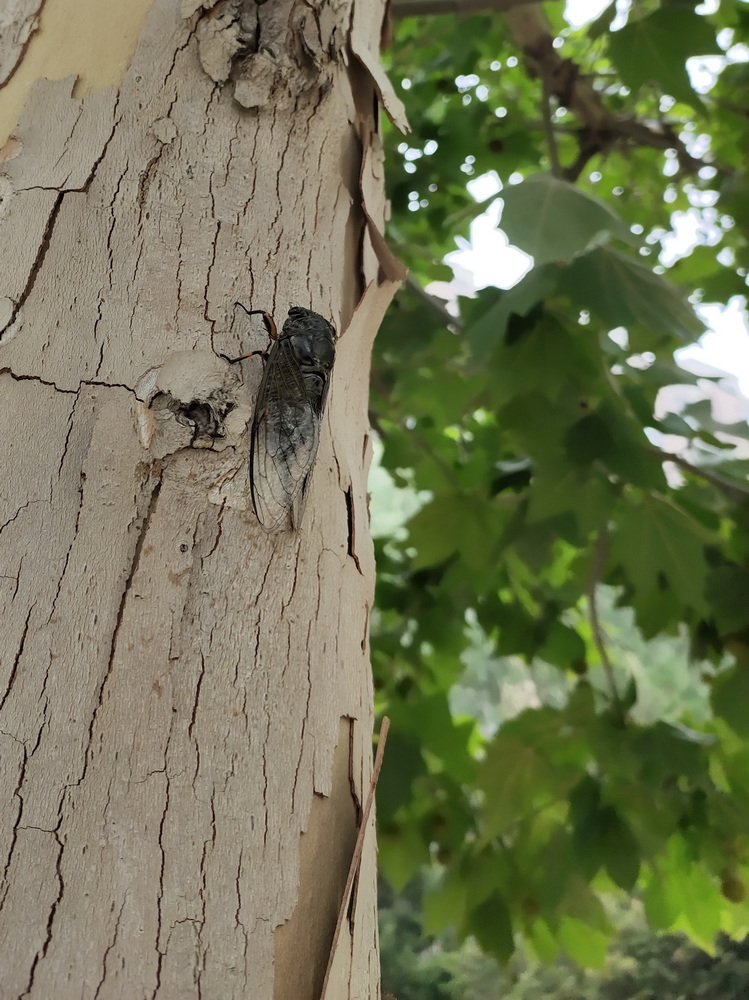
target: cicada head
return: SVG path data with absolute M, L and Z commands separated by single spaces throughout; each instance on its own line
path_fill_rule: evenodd
M 326 373 L 332 369 L 335 358 L 335 331 L 331 324 L 321 315 L 302 307 L 292 307 L 282 328 L 281 337 L 288 338 L 295 358 L 302 371 L 310 371 Z

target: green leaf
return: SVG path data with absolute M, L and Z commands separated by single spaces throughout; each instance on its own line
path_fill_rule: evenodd
M 487 837 L 500 834 L 535 808 L 553 801 L 564 801 L 569 790 L 579 778 L 587 756 L 585 747 L 569 733 L 563 714 L 549 709 L 527 710 L 505 726 L 488 746 L 486 756 L 479 773 L 479 785 L 484 791 L 486 800 L 484 822 Z
M 486 794 L 485 823 L 488 837 L 500 834 L 539 803 L 561 798 L 578 776 L 573 772 L 567 772 L 554 766 L 541 749 L 501 733 L 490 746 L 486 760 L 480 772 L 480 785 Z
M 447 693 L 442 693 L 418 699 L 414 704 L 407 705 L 408 724 L 419 734 L 422 747 L 443 761 L 443 767 L 458 781 L 467 781 L 473 778 L 475 771 L 475 762 L 468 752 L 468 744 L 473 728 L 473 722 L 458 723 L 453 719 L 449 709 Z M 396 748 L 395 758 L 400 768 L 400 761 Z
M 591 392 L 598 373 L 592 359 L 588 332 L 581 327 L 572 333 L 552 316 L 542 315 L 529 327 L 517 333 L 514 338 L 498 345 L 491 357 L 490 378 L 490 389 L 493 405 L 501 405 L 515 397 L 534 391 L 541 391 L 550 402 L 554 403 L 572 380 L 581 384 L 580 396 L 587 390 Z
M 553 264 L 540 267 L 535 267 L 509 290 L 499 291 L 497 299 L 486 312 L 467 327 L 464 336 L 471 347 L 473 368 L 480 368 L 496 345 L 504 339 L 510 316 L 526 317 L 539 302 L 551 293 L 556 286 L 561 270 Z
M 663 488 L 666 483 L 662 467 L 645 451 L 649 446 L 642 427 L 612 402 L 606 401 L 593 412 L 572 426 L 566 435 L 565 444 L 571 463 L 582 468 L 589 474 L 596 465 L 604 467 L 625 481 L 649 489 Z
M 657 336 L 667 332 L 690 343 L 704 331 L 704 325 L 685 301 L 680 290 L 646 266 L 608 247 L 600 247 L 573 262 L 565 275 L 565 288 L 579 308 L 592 310 L 611 328 L 622 326 L 627 328 L 641 324 Z
M 707 19 L 680 5 L 674 8 L 662 7 L 644 18 L 631 20 L 621 29 L 610 34 L 608 44 L 609 54 L 619 70 L 623 83 L 635 90 L 648 83 L 656 83 L 663 92 L 699 110 L 704 106 L 692 87 L 685 65 L 687 58 L 697 55 L 723 54 L 716 40 L 714 29 Z
M 749 626 L 749 571 L 741 567 L 732 565 L 722 565 L 711 570 L 707 578 L 705 592 L 712 609 L 712 615 L 718 629 L 722 635 L 737 632 Z
M 463 564 L 472 569 L 483 566 L 487 549 L 502 528 L 493 515 L 489 502 L 467 492 L 457 491 L 442 493 L 420 510 L 408 523 L 409 540 L 416 550 L 412 565 L 416 569 L 432 566 L 443 562 L 459 551 Z
M 601 867 L 605 867 L 613 881 L 628 893 L 633 890 L 639 873 L 640 859 L 640 850 L 638 842 L 629 826 L 619 815 L 613 807 L 602 802 L 600 784 L 589 776 L 585 776 L 570 795 L 570 822 L 574 824 L 573 843 L 577 853 L 580 870 L 590 878 L 597 873 Z
M 484 951 L 497 957 L 500 962 L 506 962 L 512 954 L 514 949 L 513 929 L 509 909 L 501 896 L 496 892 L 471 912 L 465 928 L 473 935 Z
M 707 543 L 715 541 L 714 536 L 667 498 L 645 495 L 639 503 L 632 503 L 622 506 L 618 512 L 616 530 L 611 547 L 611 559 L 624 567 L 634 587 L 646 595 L 667 585 L 689 606 L 700 612 L 707 611 L 704 588 L 707 569 L 704 550 Z
M 650 879 L 645 895 L 645 907 L 649 918 L 656 925 L 665 929 L 682 928 L 707 952 L 713 951 L 715 936 L 720 926 L 722 899 L 716 880 L 712 879 L 692 853 L 681 835 L 677 834 L 670 838 L 665 851 L 658 863 L 656 875 Z
M 571 959 L 584 967 L 600 968 L 604 964 L 611 937 L 611 935 L 592 928 L 585 922 L 564 916 L 560 922 L 558 933 L 558 940 Z
M 572 510 L 584 537 L 607 520 L 615 499 L 615 495 L 606 477 L 599 475 L 588 476 L 571 464 L 555 468 L 544 464 L 538 469 L 533 478 L 527 521 L 532 523 Z
M 533 256 L 536 267 L 548 263 L 569 263 L 578 256 L 615 238 L 633 243 L 632 234 L 627 226 L 608 205 L 567 182 L 545 174 L 534 174 L 522 183 L 504 188 L 502 195 L 504 205 L 500 225 L 511 243 Z
M 613 0 L 609 0 L 609 2 L 595 20 L 590 23 L 587 28 L 587 33 L 588 37 L 594 40 L 605 34 L 609 29 L 611 24 L 617 16 L 617 9 Z
M 741 659 L 732 668 L 715 679 L 711 695 L 711 704 L 714 712 L 726 721 L 737 734 L 743 737 L 749 736 L 749 659 Z
M 415 778 L 425 772 L 425 766 L 418 741 L 412 736 L 399 731 L 393 731 L 388 742 L 388 752 L 384 758 L 377 790 L 377 805 L 378 815 L 383 822 L 389 822 L 396 813 L 410 798 L 412 784 Z
M 531 948 L 540 961 L 544 963 L 550 963 L 555 959 L 559 952 L 559 945 L 556 939 L 551 932 L 546 921 L 540 919 L 535 921 L 527 932 Z
M 423 904 L 424 922 L 424 929 L 426 933 L 433 934 L 440 933 L 450 927 L 460 928 L 463 924 L 466 907 L 466 886 L 465 881 L 456 870 L 447 874 L 425 892 Z
M 401 891 L 424 865 L 428 864 L 430 859 L 428 846 L 413 825 L 407 824 L 400 829 L 380 830 L 378 834 L 378 857 L 380 869 L 396 891 Z
M 539 650 L 538 655 L 540 659 L 566 669 L 576 666 L 584 665 L 586 653 L 585 643 L 578 632 L 558 621 L 554 621 L 543 645 Z

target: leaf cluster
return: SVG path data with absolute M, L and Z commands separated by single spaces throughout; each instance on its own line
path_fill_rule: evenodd
M 744 295 L 749 251 L 749 187 L 742 153 L 749 144 L 749 63 L 722 60 L 707 94 L 695 90 L 685 60 L 717 53 L 748 38 L 749 13 L 735 0 L 706 15 L 689 2 L 633 3 L 627 24 L 613 30 L 614 8 L 587 28 L 571 30 L 554 4 L 546 4 L 561 52 L 587 77 L 617 120 L 661 125 L 665 134 L 681 137 L 679 151 L 636 142 L 637 128 L 590 146 L 590 134 L 565 107 L 549 105 L 500 16 L 406 20 L 397 25 L 390 72 L 402 89 L 414 131 L 407 139 L 387 132 L 392 239 L 420 284 L 444 277 L 443 257 L 483 209 L 465 188 L 469 178 L 494 170 L 503 184 L 501 226 L 510 242 L 533 256 L 533 267 L 518 284 L 460 299 L 460 321 L 449 329 L 427 298 L 406 287 L 397 297 L 377 341 L 372 384 L 372 418 L 383 445 L 382 463 L 397 487 L 420 499 L 402 531 L 377 540 L 379 573 L 372 649 L 379 706 L 394 722 L 378 794 L 381 863 L 392 885 L 404 886 L 425 861 L 439 873 L 425 901 L 428 930 L 451 925 L 506 961 L 521 934 L 538 955 L 549 958 L 561 950 L 581 963 L 601 962 L 612 931 L 600 894 L 641 891 L 653 926 L 683 929 L 708 950 L 718 930 L 738 933 L 746 929 L 749 852 L 749 709 L 749 429 L 745 421 L 720 425 L 705 398 L 712 381 L 676 365 L 673 353 L 704 331 L 694 304 Z M 524 664 L 531 696 L 515 715 L 457 714 L 454 697 L 478 629 L 496 669 L 495 704 L 507 664 Z M 649 707 L 648 659 L 659 644 L 685 640 L 702 675 L 702 706 L 659 695 Z M 615 650 L 599 612 L 603 593 L 612 595 L 640 637 L 639 656 Z M 696 223 L 697 244 L 676 262 L 666 259 L 675 217 Z M 544 699 L 538 669 L 556 672 L 560 681 Z M 694 401 L 676 412 L 661 403 L 674 390 Z M 575 183 L 548 168 L 578 164 L 588 155 Z M 683 651 L 681 677 L 692 676 Z

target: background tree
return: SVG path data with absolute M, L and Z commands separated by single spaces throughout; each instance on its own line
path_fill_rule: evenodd
M 374 570 L 366 514 L 367 443 L 366 398 L 370 344 L 400 272 L 384 250 L 381 145 L 374 116 L 379 92 L 398 110 L 378 65 L 381 4 L 243 3 L 97 2 L 20 0 L 4 10 L 0 52 L 0 406 L 4 431 L 0 509 L 0 857 L 0 996 L 10 997 L 319 997 L 328 968 L 328 997 L 378 993 L 373 835 L 366 840 L 358 889 L 351 900 L 341 898 L 371 774 L 372 693 L 367 639 Z M 340 334 L 335 373 L 303 530 L 265 533 L 248 507 L 248 423 L 261 362 L 230 367 L 220 356 L 266 345 L 265 331 L 233 324 L 235 300 L 284 316 L 290 305 L 311 306 L 333 320 Z M 341 908 L 345 916 L 331 959 L 334 927 Z
M 730 379 L 699 375 L 674 362 L 674 352 L 705 330 L 696 305 L 745 300 L 748 248 L 746 5 L 730 0 L 698 5 L 680 0 L 636 0 L 623 11 L 611 3 L 594 22 L 572 29 L 560 4 L 525 4 L 499 16 L 405 18 L 396 24 L 391 59 L 414 131 L 410 138 L 388 133 L 391 236 L 411 272 L 410 286 L 399 295 L 378 338 L 371 407 L 384 446 L 382 463 L 411 507 L 403 528 L 378 540 L 378 615 L 374 632 L 377 697 L 394 722 L 379 798 L 381 864 L 393 886 L 404 886 L 425 862 L 436 869 L 423 903 L 427 934 L 451 925 L 505 961 L 521 935 L 535 954 L 549 959 L 561 950 L 581 963 L 601 963 L 613 928 L 603 901 L 610 892 L 640 894 L 653 927 L 684 930 L 709 951 L 719 929 L 741 937 L 747 930 L 749 666 L 748 410 Z M 451 277 L 443 258 L 480 213 L 499 209 L 506 240 L 533 256 L 527 274 L 509 289 L 488 288 L 460 301 L 457 319 L 423 290 L 431 280 Z M 520 677 L 523 663 L 528 691 L 498 715 L 487 704 Z M 477 204 L 466 183 L 493 170 L 498 181 Z M 682 668 L 666 670 L 668 642 Z M 482 676 L 481 696 L 469 698 Z
M 415 879 L 406 892 L 394 898 L 385 885 L 380 894 L 382 969 L 384 986 L 392 985 L 399 1000 L 538 1000 L 663 1000 L 744 1000 L 749 969 L 748 943 L 718 934 L 714 955 L 706 954 L 682 934 L 657 933 L 647 927 L 640 904 L 606 907 L 616 931 L 601 969 L 582 968 L 562 954 L 547 964 L 532 958 L 522 946 L 509 962 L 501 967 L 495 959 L 480 950 L 472 938 L 458 946 L 453 932 L 437 935 L 425 934 L 420 922 L 420 901 L 424 886 L 424 877 Z

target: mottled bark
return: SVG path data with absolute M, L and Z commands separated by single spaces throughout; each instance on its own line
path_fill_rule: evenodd
M 376 95 L 400 113 L 376 64 L 383 10 L 379 0 L 255 3 L 182 4 L 156 0 L 141 27 L 122 34 L 124 72 L 115 87 L 97 87 L 95 37 L 77 79 L 44 80 L 45 6 L 31 43 L 16 42 L 16 68 L 39 76 L 8 139 L 0 135 L 0 414 L 3 429 L 0 503 L 0 997 L 7 998 L 318 998 L 371 770 L 372 697 L 367 638 L 374 570 L 367 511 L 367 389 L 370 345 L 400 272 L 384 246 L 381 147 L 372 114 Z M 330 318 L 341 334 L 318 460 L 302 528 L 267 534 L 252 514 L 247 487 L 248 423 L 260 373 L 259 358 L 231 367 L 221 357 L 264 346 L 263 334 L 234 323 L 234 300 L 284 316 L 290 305 L 308 306 Z M 365 839 L 359 886 L 339 943 L 335 997 L 378 997 L 374 834 Z M 37 3 L 17 4 L 17 39 L 26 38 Z M 218 420 L 207 434 L 194 419 L 196 399 Z

